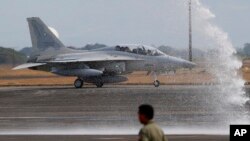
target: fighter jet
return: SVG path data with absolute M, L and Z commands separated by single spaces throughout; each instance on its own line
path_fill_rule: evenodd
M 43 21 L 38 17 L 27 18 L 31 37 L 33 52 L 31 56 L 26 63 L 13 68 L 14 70 L 23 69 L 28 69 L 45 71 L 64 76 L 76 76 L 74 83 L 75 88 L 82 88 L 84 82 L 94 84 L 98 87 L 102 87 L 105 83 L 115 83 L 127 81 L 126 75 L 136 71 L 146 71 L 153 76 L 153 84 L 156 88 L 160 86 L 160 82 L 157 78 L 158 75 L 170 70 L 175 70 L 181 68 L 192 68 L 196 65 L 191 62 L 165 54 L 156 48 L 146 45 L 132 44 L 124 44 L 92 50 L 76 50 L 68 48 L 64 45 Z

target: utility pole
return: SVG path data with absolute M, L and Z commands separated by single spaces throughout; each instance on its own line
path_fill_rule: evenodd
M 193 0 L 189 0 L 189 61 L 193 62 L 192 61 L 192 2 L 191 1 Z

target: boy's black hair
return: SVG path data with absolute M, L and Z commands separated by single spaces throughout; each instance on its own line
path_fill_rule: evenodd
M 138 113 L 146 116 L 149 120 L 153 119 L 154 115 L 154 109 L 151 105 L 147 104 L 143 104 L 139 106 L 139 110 Z

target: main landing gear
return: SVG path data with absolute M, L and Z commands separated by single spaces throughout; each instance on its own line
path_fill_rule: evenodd
M 84 80 L 80 78 L 77 78 L 74 83 L 75 88 L 82 88 L 84 83 Z M 99 80 L 95 82 L 94 81 L 94 86 L 95 84 L 97 88 L 99 88 L 103 87 L 104 83 L 100 80 Z
M 78 78 L 77 78 L 74 83 L 75 88 L 82 88 L 82 87 L 84 83 L 82 79 Z
M 96 88 L 100 88 L 105 84 L 103 82 L 97 82 L 94 84 L 98 87 Z

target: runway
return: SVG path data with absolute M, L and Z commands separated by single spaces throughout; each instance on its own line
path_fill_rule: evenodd
M 0 136 L 0 140 L 7 141 L 137 141 L 138 139 L 138 137 L 134 135 L 135 136 L 127 135 L 119 135 L 107 136 L 93 135 L 89 136 L 73 135 L 66 135 L 68 136 L 62 135 L 59 136 L 57 135 L 48 136 L 44 135 L 27 135 L 17 136 L 19 135 L 13 136 Z M 229 141 L 229 137 L 225 135 L 169 135 L 168 137 L 169 141 Z
M 167 135 L 174 140 L 178 141 L 182 139 L 191 140 L 196 138 L 202 140 L 214 138 L 218 140 L 228 140 L 229 126 L 232 123 L 250 123 L 249 118 L 249 109 L 243 106 L 229 105 L 222 103 L 219 96 L 211 91 L 216 91 L 217 87 L 211 86 L 163 86 L 156 88 L 150 85 L 136 85 L 132 86 L 126 85 L 107 85 L 102 88 L 96 88 L 90 85 L 82 89 L 77 89 L 68 86 L 48 87 L 4 87 L 0 88 L 0 135 L 0 140 L 24 140 L 28 138 L 32 140 L 53 140 L 56 138 L 61 138 L 66 141 L 70 140 L 74 141 L 83 140 L 99 140 L 109 135 L 107 140 L 115 140 L 136 140 L 136 135 L 141 126 L 137 120 L 137 108 L 140 104 L 147 103 L 151 104 L 155 107 L 156 113 L 155 120 L 164 130 Z M 48 135 L 41 138 L 40 135 Z M 249 87 L 245 89 L 249 92 Z M 64 135 L 71 135 L 67 137 Z

